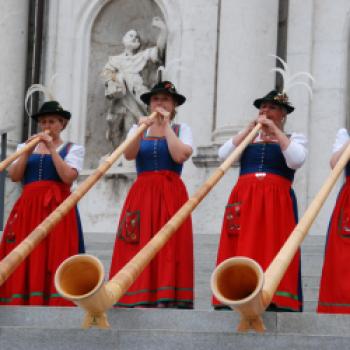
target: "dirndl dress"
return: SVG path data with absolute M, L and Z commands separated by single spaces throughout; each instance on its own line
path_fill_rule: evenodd
M 137 177 L 128 194 L 121 212 L 110 270 L 110 278 L 114 276 L 126 263 L 140 251 L 189 198 L 185 186 L 180 177 L 182 165 L 173 161 L 169 152 L 167 143 L 165 138 L 148 137 L 144 134 L 140 144 L 140 148 L 136 159 Z M 160 307 L 193 308 L 193 242 L 191 218 L 189 216 L 144 270 L 121 299 L 114 306 L 131 307 Z
M 350 242 L 350 162 L 346 167 L 346 180 L 339 193 L 330 221 L 328 229 L 323 268 L 321 277 L 317 312 L 322 313 L 337 313 L 346 314 L 350 313 L 350 266 L 349 262 Z
M 288 168 L 284 157 L 278 144 L 270 143 L 253 143 L 248 146 L 243 153 L 241 159 L 240 176 L 232 191 L 225 209 L 217 257 L 217 265 L 229 258 L 236 256 L 245 256 L 253 259 L 258 262 L 265 271 L 287 239 L 297 223 L 297 204 L 295 195 L 291 185 L 293 181 L 295 170 Z M 286 272 L 272 300 L 274 308 L 289 311 L 302 311 L 302 296 L 300 266 L 300 251 L 298 251 Z M 213 296 L 213 306 L 218 309 L 225 307 Z
M 62 298 L 57 292 L 54 285 L 54 273 L 62 261 L 71 256 L 85 251 L 83 238 L 79 216 L 77 208 L 73 208 L 51 231 L 48 235 L 17 268 L 0 288 L 0 305 L 38 305 L 61 306 L 73 306 L 72 303 Z M 23 190 L 20 197 L 16 202 L 10 214 L 4 230 L 0 247 L 0 259 L 2 259 L 18 245 L 58 206 L 70 195 L 70 186 L 61 181 L 52 160 L 51 154 L 32 154 L 28 160 L 23 181 Z M 60 156 L 64 159 L 69 151 L 71 144 L 67 143 L 59 152 Z

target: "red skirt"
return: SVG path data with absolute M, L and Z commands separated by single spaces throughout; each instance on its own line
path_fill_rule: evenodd
M 265 271 L 287 239 L 296 224 L 296 215 L 291 193 L 291 182 L 283 177 L 272 174 L 267 174 L 259 177 L 254 174 L 240 176 L 230 196 L 225 210 L 217 258 L 217 265 L 229 258 L 236 256 L 245 256 L 256 260 Z M 300 252 L 299 250 L 291 263 L 273 298 L 272 303 L 279 308 L 297 311 L 302 309 L 302 300 L 300 284 Z M 220 307 L 219 301 L 213 296 L 213 303 L 214 307 Z
M 62 298 L 57 292 L 54 286 L 54 273 L 61 262 L 70 256 L 78 253 L 78 229 L 76 213 L 74 207 L 51 231 L 48 235 L 18 267 L 0 288 L 0 305 L 37 305 L 72 306 L 73 304 Z M 11 212 L 5 228 L 0 246 L 0 259 L 2 259 L 20 243 L 70 194 L 69 187 L 65 184 L 53 181 L 37 181 L 24 186 L 22 194 L 15 204 Z
M 140 174 L 128 193 L 120 218 L 110 272 L 110 277 L 114 276 L 130 259 L 142 249 L 188 199 L 187 191 L 181 179 L 176 173 L 168 171 L 146 172 Z M 125 295 L 120 299 L 116 305 L 125 307 L 148 306 L 159 306 L 193 308 L 193 243 L 191 218 L 189 217 L 158 253 L 133 284 Z
M 324 262 L 323 267 L 320 285 L 319 298 L 317 312 L 322 313 L 350 313 L 350 265 L 349 261 L 350 253 L 350 178 L 348 177 L 338 197 L 331 219 L 328 231 Z

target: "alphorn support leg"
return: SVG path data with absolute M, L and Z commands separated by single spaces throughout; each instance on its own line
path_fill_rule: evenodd
M 237 327 L 237 332 L 246 332 L 250 330 L 253 330 L 257 332 L 262 333 L 266 330 L 264 323 L 261 317 L 259 316 L 252 318 L 247 318 L 242 315 L 240 317 L 240 321 Z
M 82 325 L 82 329 L 87 329 L 92 327 L 96 327 L 102 329 L 108 329 L 111 327 L 110 326 L 106 312 L 104 312 L 97 314 L 92 314 L 86 311 Z

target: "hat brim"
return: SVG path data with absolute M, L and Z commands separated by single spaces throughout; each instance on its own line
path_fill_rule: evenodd
M 186 101 L 186 97 L 180 94 L 176 93 L 172 93 L 167 90 L 168 89 L 164 89 L 160 88 L 162 89 L 155 89 L 150 92 L 145 93 L 140 96 L 140 99 L 147 105 L 151 104 L 150 103 L 150 100 L 152 96 L 158 93 L 165 93 L 169 95 L 174 99 L 177 104 L 177 105 L 181 105 Z
M 295 108 L 292 106 L 288 104 L 281 102 L 279 102 L 273 99 L 259 98 L 260 99 L 256 99 L 253 103 L 254 106 L 259 109 L 262 103 L 265 102 L 270 102 L 278 106 L 282 107 L 286 109 L 287 113 L 288 114 L 293 112 Z
M 38 121 L 38 118 L 42 116 L 53 115 L 58 115 L 62 117 L 67 120 L 70 120 L 71 116 L 71 113 L 67 111 L 64 110 L 60 111 L 47 111 L 39 112 L 35 114 L 34 114 L 30 117 L 36 121 Z

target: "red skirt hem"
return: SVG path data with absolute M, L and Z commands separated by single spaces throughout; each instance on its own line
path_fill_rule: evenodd
M 318 304 L 317 311 L 317 313 L 339 314 L 349 314 L 350 312 L 350 305 L 346 306 L 338 305 L 322 305 Z

